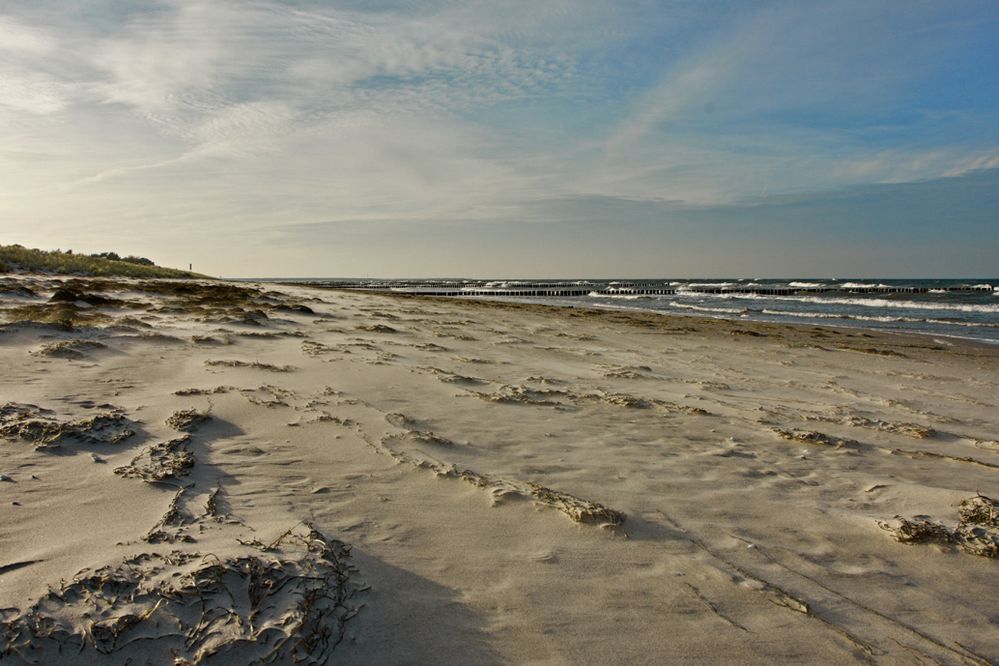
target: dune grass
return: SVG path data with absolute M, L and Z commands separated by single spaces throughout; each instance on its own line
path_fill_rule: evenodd
M 17 245 L 0 245 L 0 273 L 21 272 L 92 276 L 112 276 L 146 278 L 204 278 L 208 276 L 181 270 L 137 263 L 128 259 L 110 259 L 73 253 L 69 251 L 49 251 L 27 248 Z

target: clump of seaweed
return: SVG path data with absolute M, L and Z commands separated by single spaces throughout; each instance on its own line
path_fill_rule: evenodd
M 443 383 L 456 384 L 468 384 L 479 385 L 487 383 L 486 380 L 472 376 L 468 376 L 450 372 L 436 367 L 428 367 L 430 373 Z
M 564 389 L 548 388 L 538 389 L 522 385 L 502 385 L 492 393 L 480 392 L 471 393 L 485 401 L 507 404 L 528 404 L 540 406 L 550 406 L 560 409 L 572 408 L 585 403 L 602 403 L 613 406 L 634 409 L 656 409 L 660 411 L 702 416 L 710 414 L 706 410 L 660 399 L 644 398 L 622 393 L 577 393 Z M 541 383 L 551 384 L 553 380 L 545 380 Z M 528 380 L 539 381 L 536 377 Z
M 280 366 L 272 364 L 254 361 L 232 360 L 205 360 L 204 365 L 210 367 L 250 368 L 274 372 L 290 372 L 294 370 L 294 366 L 286 365 Z
M 221 385 L 210 389 L 206 388 L 190 388 L 180 389 L 173 392 L 174 395 L 181 396 L 206 395 L 226 393 L 234 389 L 234 387 Z
M 128 464 L 114 469 L 114 473 L 127 478 L 139 478 L 145 481 L 153 483 L 179 479 L 187 475 L 195 462 L 194 455 L 188 449 L 191 437 L 188 433 L 183 436 L 155 444 L 146 448 Z
M 111 318 L 107 315 L 96 311 L 89 306 L 81 307 L 74 302 L 63 302 L 59 301 L 39 304 L 28 304 L 4 310 L 2 314 L 12 323 L 21 323 L 28 322 L 44 324 L 54 324 L 68 331 L 80 326 L 94 326 L 108 323 Z
M 90 444 L 117 444 L 127 439 L 135 434 L 131 422 L 122 411 L 116 409 L 105 411 L 80 419 L 69 421 L 61 421 L 54 416 L 54 412 L 36 405 L 8 402 L 0 407 L 0 437 L 10 440 L 22 440 L 34 443 L 37 449 L 44 450 L 58 448 L 63 440 L 74 439 Z
M 85 358 L 88 352 L 108 348 L 105 344 L 94 340 L 78 339 L 74 339 L 45 344 L 38 349 L 30 352 L 32 355 L 76 360 Z
M 380 451 L 389 455 L 401 462 L 432 471 L 439 477 L 460 479 L 477 487 L 490 490 L 495 498 L 512 495 L 530 498 L 539 503 L 562 512 L 575 522 L 619 527 L 625 520 L 627 515 L 598 503 L 585 500 L 561 491 L 551 489 L 537 483 L 495 478 L 487 475 L 401 450 L 396 446 L 400 441 L 420 442 L 429 436 L 435 440 L 440 438 L 432 433 L 420 431 L 409 431 L 403 433 L 385 436 L 381 441 Z M 443 440 L 451 444 L 450 440 Z
M 239 393 L 244 397 L 252 404 L 269 408 L 278 407 L 290 407 L 289 401 L 297 397 L 294 392 L 277 386 L 269 385 L 263 385 L 255 389 L 240 389 Z
M 999 527 L 999 501 L 990 498 L 979 494 L 973 497 L 969 498 L 962 501 L 959 507 L 959 513 L 962 522 L 966 523 L 982 525 L 993 527 Z
M 340 350 L 334 348 L 316 341 L 307 339 L 302 342 L 301 347 L 304 354 L 313 357 L 319 357 L 321 354 L 339 352 Z
M 39 295 L 29 286 L 16 279 L 5 278 L 0 280 L 0 293 L 7 297 L 24 298 L 34 298 Z M 0 267 L 0 273 L 5 272 Z
M 555 508 L 564 513 L 576 522 L 591 524 L 604 524 L 619 525 L 625 521 L 625 513 L 604 506 L 598 503 L 582 499 L 564 492 L 551 489 L 536 483 L 528 483 L 532 495 L 539 501 Z
M 315 314 L 315 311 L 310 307 L 300 303 L 295 303 L 291 304 L 287 303 L 279 303 L 273 307 L 277 311 L 296 314 Z
M 399 330 L 390 326 L 376 323 L 377 324 L 363 325 L 356 326 L 357 330 L 369 332 L 391 334 L 398 333 Z
M 476 337 L 463 333 L 454 331 L 450 329 L 435 329 L 433 332 L 436 337 L 441 338 L 448 338 L 463 341 L 478 341 Z
M 844 351 L 851 351 L 868 354 L 886 356 L 900 357 L 905 358 L 905 354 L 889 349 L 881 349 L 873 347 L 859 347 L 841 346 L 837 348 Z
M 98 294 L 84 291 L 80 288 L 86 283 L 69 282 L 67 285 L 57 288 L 49 298 L 49 302 L 78 303 L 84 303 L 91 306 L 123 306 L 126 302 L 122 300 L 108 297 Z
M 434 343 L 426 342 L 428 343 L 423 343 L 414 345 L 415 349 L 423 351 L 436 352 L 444 352 L 448 351 L 448 348 Z
M 473 392 L 474 395 L 485 401 L 506 404 L 528 404 L 544 406 L 567 407 L 566 403 L 561 400 L 571 400 L 572 396 L 567 391 L 556 389 L 536 389 L 521 385 L 502 385 L 495 391 L 491 393 L 481 392 Z
M 988 558 L 999 558 L 999 501 L 979 494 L 962 501 L 959 507 L 960 521 L 955 529 L 951 530 L 942 524 L 931 522 L 921 518 L 907 519 L 897 515 L 892 521 L 878 521 L 879 526 L 890 533 L 895 540 L 904 543 L 928 543 L 955 544 L 967 553 Z
M 194 344 L 201 345 L 228 345 L 232 344 L 232 338 L 227 334 L 218 337 L 209 335 L 192 335 L 191 340 Z
M 600 397 L 601 401 L 607 404 L 628 408 L 643 409 L 650 409 L 655 403 L 652 401 L 627 394 L 605 394 Z
M 456 446 L 455 442 L 447 438 L 440 436 L 432 431 L 416 430 L 411 430 L 403 436 L 408 440 L 417 444 L 425 444 L 447 448 Z
M 836 449 L 841 449 L 856 445 L 855 441 L 837 438 L 815 431 L 807 431 L 795 429 L 785 429 L 773 426 L 772 431 L 783 439 L 809 444 L 817 444 L 826 446 L 830 446 Z
M 417 420 L 402 413 L 393 412 L 388 414 L 384 417 L 388 423 L 399 428 L 408 429 L 415 428 L 418 422 Z
M 616 379 L 647 379 L 652 371 L 649 366 L 623 366 L 606 365 L 602 366 L 605 370 L 604 377 Z
M 884 521 L 879 522 L 879 526 L 883 529 L 890 532 L 893 538 L 900 543 L 912 544 L 919 543 L 938 543 L 947 544 L 955 542 L 954 535 L 945 525 L 921 518 L 907 519 L 897 516 L 892 522 Z
M 209 412 L 203 412 L 193 409 L 181 410 L 174 412 L 171 416 L 166 419 L 166 425 L 175 430 L 186 432 L 191 432 L 196 429 L 197 425 L 211 419 Z
M 249 286 L 190 280 L 186 281 L 143 281 L 134 286 L 137 290 L 162 297 L 154 311 L 169 313 L 176 313 L 198 318 L 204 321 L 240 324 L 248 326 L 260 326 L 270 320 L 269 312 L 284 312 L 304 314 L 312 314 L 312 309 L 287 296 Z
M 844 423 L 853 426 L 864 427 L 881 431 L 901 434 L 912 438 L 923 439 L 934 437 L 937 432 L 932 428 L 913 423 L 884 421 L 879 419 L 872 419 L 857 415 L 850 415 L 844 419 Z
M 159 522 L 143 537 L 143 541 L 153 544 L 162 543 L 174 543 L 179 542 L 194 543 L 195 539 L 180 529 L 171 530 L 167 528 L 183 528 L 191 519 L 190 515 L 180 506 L 181 497 L 187 492 L 187 487 L 179 487 Z
M 0 612 L 0 656 L 16 655 L 29 662 L 91 663 L 100 655 L 112 655 L 123 664 L 140 658 L 151 663 L 198 664 L 222 658 L 228 663 L 327 663 L 345 636 L 346 623 L 360 611 L 350 601 L 361 588 L 357 583 L 348 545 L 325 535 L 303 522 L 269 545 L 260 544 L 247 554 L 227 558 L 175 551 L 167 554 L 145 553 L 127 558 L 119 566 L 82 571 L 71 581 L 51 591 L 23 613 L 10 608 Z

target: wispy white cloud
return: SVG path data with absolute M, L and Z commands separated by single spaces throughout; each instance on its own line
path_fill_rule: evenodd
M 43 56 L 56 48 L 57 44 L 53 38 L 42 30 L 24 24 L 18 21 L 14 17 L 0 15 L 0 52 L 37 56 Z
M 980 129 L 994 110 L 960 103 L 913 105 L 913 89 L 935 66 L 963 48 L 957 37 L 982 28 L 983 17 L 954 17 L 951 26 L 926 32 L 941 12 L 923 5 L 887 20 L 877 6 L 851 0 L 826 5 L 734 4 L 718 15 L 687 1 L 512 0 L 508 2 L 342 3 L 215 0 L 164 0 L 154 3 L 37 1 L 0 13 L 0 125 L 11 128 L 0 148 L 0 232 L 39 230 L 39 237 L 125 230 L 144 238 L 161 226 L 215 238 L 216 247 L 227 247 L 240 231 L 317 220 L 456 220 L 463 224 L 494 223 L 514 216 L 545 223 L 533 201 L 602 197 L 708 205 L 758 196 L 952 176 L 999 165 L 999 136 Z

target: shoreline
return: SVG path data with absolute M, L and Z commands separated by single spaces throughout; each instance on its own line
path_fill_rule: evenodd
M 83 664 L 183 657 L 195 663 L 240 662 L 273 654 L 344 663 L 676 662 L 769 663 L 780 661 L 901 663 L 919 657 L 946 664 L 999 659 L 998 600 L 978 593 L 994 580 L 999 534 L 985 499 L 999 497 L 999 350 L 978 343 L 930 344 L 924 336 L 630 311 L 428 297 L 258 283 L 149 282 L 33 276 L 20 295 L 0 293 L 0 309 L 49 323 L 0 325 L 0 586 L 0 654 Z
M 960 347 L 966 345 L 975 349 L 993 351 L 999 357 L 999 341 L 993 342 L 978 339 L 923 332 L 913 332 L 831 324 L 825 321 L 813 323 L 799 322 L 772 322 L 749 319 L 739 319 L 720 316 L 714 317 L 701 314 L 688 314 L 612 305 L 559 304 L 493 299 L 481 297 L 469 298 L 397 293 L 376 290 L 344 289 L 329 287 L 309 286 L 310 289 L 336 291 L 344 293 L 361 293 L 392 298 L 422 300 L 438 303 L 455 302 L 474 305 L 519 308 L 524 305 L 525 309 L 538 308 L 542 311 L 555 310 L 573 310 L 597 313 L 613 313 L 622 312 L 635 315 L 637 321 L 652 322 L 662 319 L 676 319 L 675 323 L 690 320 L 703 324 L 710 322 L 726 322 L 734 327 L 753 327 L 770 328 L 776 331 L 784 327 L 794 330 L 819 329 L 830 329 L 858 334 L 863 337 L 882 338 L 889 344 L 891 338 L 911 338 L 915 340 L 936 337 L 944 337 Z M 266 284 L 282 284 L 278 283 L 261 283 Z

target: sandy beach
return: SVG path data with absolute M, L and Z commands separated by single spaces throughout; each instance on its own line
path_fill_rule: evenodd
M 0 280 L 0 402 L 0 654 L 11 663 L 292 663 L 390 664 L 771 663 L 986 664 L 999 662 L 999 596 L 994 595 L 999 536 L 999 449 L 999 348 L 926 336 L 452 299 L 410 297 L 246 283 L 21 276 Z

